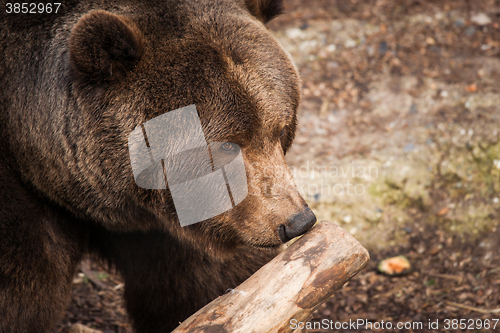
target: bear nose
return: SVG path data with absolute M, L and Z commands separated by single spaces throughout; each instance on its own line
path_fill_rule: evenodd
M 303 234 L 309 230 L 315 224 L 316 220 L 316 216 L 308 206 L 307 208 L 300 212 L 295 214 L 290 218 L 288 219 L 288 223 L 285 225 L 280 225 L 278 230 L 279 236 L 282 242 L 285 243 L 294 238 Z

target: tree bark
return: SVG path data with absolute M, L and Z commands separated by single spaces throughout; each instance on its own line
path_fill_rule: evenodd
M 314 226 L 311 230 L 271 261 L 260 269 L 238 287 L 219 297 L 201 309 L 181 324 L 173 333 L 193 332 L 218 333 L 229 333 L 274 332 L 278 333 L 293 332 L 291 320 L 302 322 L 308 319 L 312 312 L 365 266 L 369 259 L 369 255 L 365 248 L 347 232 L 332 222 L 323 221 Z

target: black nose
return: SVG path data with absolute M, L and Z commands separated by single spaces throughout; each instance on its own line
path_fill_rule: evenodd
M 279 225 L 279 236 L 282 242 L 285 243 L 294 238 L 303 234 L 309 230 L 313 226 L 316 221 L 316 216 L 308 206 L 307 208 L 291 217 L 286 225 Z

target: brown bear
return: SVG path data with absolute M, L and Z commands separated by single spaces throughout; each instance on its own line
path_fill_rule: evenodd
M 126 307 L 137 332 L 168 332 L 198 309 L 241 282 L 278 253 L 282 243 L 307 231 L 317 220 L 293 185 L 284 157 L 293 140 L 297 122 L 296 113 L 300 98 L 300 80 L 291 59 L 266 28 L 265 23 L 281 12 L 281 0 L 71 0 L 59 6 L 45 2 L 32 14 L 29 6 L 4 3 L 1 8 L 0 35 L 0 332 L 49 332 L 64 312 L 70 297 L 72 278 L 83 255 L 88 254 L 103 259 L 124 277 Z M 127 143 L 130 133 L 147 120 L 194 103 L 207 142 L 231 142 L 241 148 L 249 192 L 240 204 L 221 214 L 192 225 L 181 227 L 169 189 L 144 189 L 135 184 Z

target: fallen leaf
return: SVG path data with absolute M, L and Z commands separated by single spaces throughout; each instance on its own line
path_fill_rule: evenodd
M 447 207 L 443 207 L 437 214 L 439 216 L 443 216 L 448 213 L 449 209 Z
M 402 256 L 398 256 L 384 259 L 378 265 L 378 269 L 380 272 L 390 276 L 395 275 L 400 275 L 409 272 L 411 266 L 407 258 L 401 255 Z
M 466 86 L 466 91 L 469 92 L 475 92 L 477 91 L 477 87 L 475 83 L 471 84 Z

